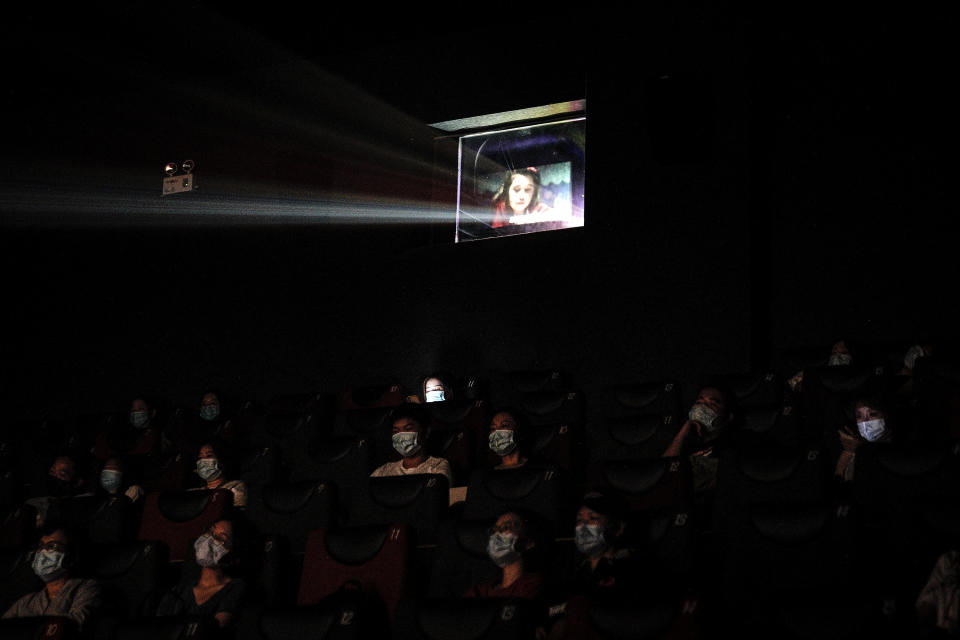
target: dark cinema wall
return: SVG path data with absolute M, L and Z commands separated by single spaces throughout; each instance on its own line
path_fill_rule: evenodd
M 857 34 L 692 11 L 657 14 L 630 27 L 604 24 L 603 40 L 519 57 L 515 50 L 478 47 L 482 32 L 463 30 L 447 35 L 412 27 L 391 37 L 336 42 L 317 52 L 305 36 L 286 51 L 209 10 L 188 28 L 134 29 L 85 49 L 101 75 L 82 77 L 62 65 L 63 40 L 18 77 L 7 101 L 18 118 L 5 159 L 3 254 L 8 300 L 3 351 L 7 404 L 16 414 L 122 408 L 132 395 L 143 390 L 188 403 L 208 381 L 257 397 L 398 379 L 408 382 L 437 367 L 464 374 L 527 368 L 556 368 L 569 372 L 587 393 L 613 381 L 673 378 L 690 387 L 705 372 L 735 372 L 765 365 L 782 348 L 832 342 L 838 334 L 876 341 L 910 339 L 918 327 L 946 334 L 952 323 L 935 283 L 951 268 L 950 240 L 939 226 L 948 202 L 946 165 L 936 160 L 945 142 L 930 135 L 948 107 L 929 110 L 923 77 L 909 77 L 910 59 L 888 54 L 893 21 Z M 456 158 L 423 123 L 584 97 L 588 100 L 587 225 L 582 229 L 453 246 L 444 223 L 355 222 L 371 203 L 434 214 L 449 194 L 446 169 Z M 160 166 L 189 157 L 197 161 L 199 193 L 159 198 Z M 333 200 L 345 219 L 284 218 L 289 210 L 315 211 Z M 190 50 L 190 65 L 169 62 L 161 52 Z M 49 191 L 78 206 L 53 207 Z

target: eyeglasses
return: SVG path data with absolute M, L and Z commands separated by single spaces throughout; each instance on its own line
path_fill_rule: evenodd
M 59 552 L 63 553 L 67 551 L 68 545 L 62 542 L 56 541 L 48 541 L 44 543 L 39 543 L 37 547 L 37 551 L 52 551 Z

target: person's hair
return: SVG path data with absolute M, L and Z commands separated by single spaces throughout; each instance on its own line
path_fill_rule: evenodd
M 420 397 L 424 402 L 426 399 L 426 385 L 428 380 L 433 379 L 440 380 L 444 388 L 444 392 L 445 400 L 450 400 L 454 394 L 453 385 L 454 387 L 453 376 L 446 372 L 438 371 L 423 377 L 420 386 Z
M 885 399 L 877 395 L 863 395 L 856 398 L 849 404 L 848 411 L 850 416 L 854 421 L 856 418 L 856 410 L 860 407 L 867 407 L 880 411 L 886 416 L 886 420 L 889 424 L 891 417 L 889 407 Z
M 430 418 L 429 414 L 421 405 L 410 402 L 396 407 L 390 414 L 390 423 L 391 425 L 401 419 L 406 418 L 416 421 L 420 426 L 421 430 L 425 431 L 429 429 L 430 423 Z
M 518 409 L 517 407 L 508 405 L 495 408 L 490 415 L 490 421 L 498 414 L 503 413 L 509 414 L 514 420 L 514 439 L 519 449 L 525 453 L 528 445 L 527 439 L 529 438 L 531 431 L 530 426 L 527 420 L 525 413 Z
M 541 185 L 541 180 L 538 171 L 533 167 L 509 170 L 505 172 L 503 181 L 494 196 L 492 200 L 495 205 L 502 203 L 506 204 L 509 199 L 509 190 L 516 175 L 522 175 L 528 178 L 534 184 L 534 193 L 527 207 L 527 211 L 535 207 L 539 201 Z
M 603 493 L 599 491 L 591 491 L 586 493 L 580 501 L 580 505 L 608 518 L 608 529 L 612 532 L 616 531 L 625 520 L 627 513 L 627 504 L 621 497 L 613 493 Z
M 736 404 L 737 400 L 736 395 L 725 380 L 717 378 L 705 378 L 697 388 L 697 397 L 704 389 L 711 388 L 716 389 L 720 394 L 727 412 L 728 416 L 736 414 Z

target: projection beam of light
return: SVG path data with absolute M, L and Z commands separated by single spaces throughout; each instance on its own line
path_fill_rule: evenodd
M 61 164 L 50 171 L 34 166 L 27 179 L 9 174 L 0 179 L 0 223 L 17 225 L 174 224 L 298 222 L 348 224 L 425 224 L 454 221 L 455 199 L 442 212 L 431 199 L 435 178 L 456 183 L 455 147 L 447 147 L 448 162 L 437 163 L 438 133 L 426 124 L 250 30 L 200 6 L 205 22 L 202 36 L 209 36 L 211 49 L 224 42 L 224 55 L 237 58 L 222 69 L 207 70 L 202 63 L 169 69 L 132 54 L 123 68 L 123 84 L 130 87 L 128 103 L 104 104 L 103 131 L 77 133 L 92 148 L 99 136 L 141 144 L 147 149 L 184 149 L 181 154 L 159 151 L 147 167 L 146 152 L 124 150 L 114 159 L 88 158 L 78 154 L 46 162 Z M 161 170 L 167 161 L 181 162 L 188 157 L 197 162 L 197 192 L 160 197 Z

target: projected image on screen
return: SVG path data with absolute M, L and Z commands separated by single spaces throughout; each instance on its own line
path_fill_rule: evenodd
M 460 137 L 460 164 L 456 242 L 584 226 L 585 118 L 557 122 L 471 134 Z

